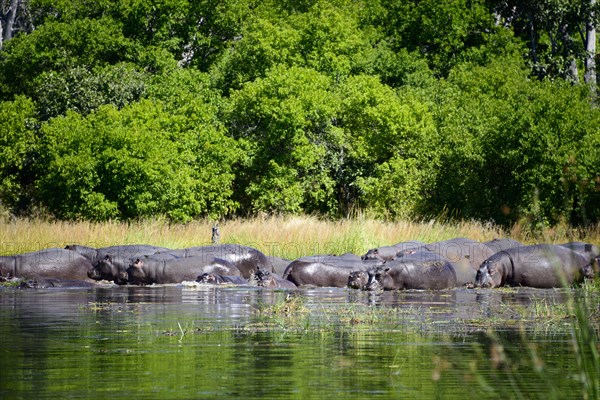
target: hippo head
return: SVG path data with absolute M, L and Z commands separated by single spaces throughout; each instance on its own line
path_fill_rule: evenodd
M 478 287 L 488 288 L 499 287 L 502 281 L 502 276 L 495 262 L 489 260 L 485 260 L 480 266 L 476 274 L 475 282 Z
M 144 270 L 144 261 L 139 259 L 139 258 L 132 262 L 126 272 L 127 276 L 127 282 L 132 284 L 136 284 L 141 285 L 149 283 L 146 274 Z
M 197 277 L 196 282 L 207 284 L 219 284 L 219 276 L 211 273 L 205 273 Z
M 370 249 L 366 254 L 361 257 L 362 260 L 376 260 L 380 259 L 379 252 L 377 248 L 373 249 Z
M 582 271 L 581 271 L 585 279 L 592 279 L 595 277 L 595 273 L 593 263 L 590 263 L 582 267 Z
M 390 268 L 386 267 L 378 267 L 368 272 L 368 282 L 365 288 L 370 291 L 383 290 L 385 287 L 385 281 L 392 278 L 389 276 Z
M 348 280 L 348 287 L 354 289 L 359 289 L 363 290 L 367 289 L 367 287 L 369 280 L 369 274 L 365 271 L 354 271 L 350 273 Z
M 266 269 L 265 269 L 258 267 L 255 274 L 256 282 L 257 286 L 264 287 L 272 287 L 276 286 L 276 284 L 273 276 L 271 272 Z
M 16 262 L 16 258 L 13 256 L 7 256 L 3 257 L 0 257 L 0 277 L 11 279 L 15 276 Z
M 112 281 L 118 279 L 118 270 L 113 263 L 110 255 L 106 255 L 105 258 L 97 262 L 95 266 L 87 272 L 88 278 L 95 280 L 107 280 Z

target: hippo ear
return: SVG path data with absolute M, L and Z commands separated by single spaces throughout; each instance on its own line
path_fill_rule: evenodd
M 104 258 L 105 261 L 111 261 L 111 258 L 109 254 L 107 254 Z
M 138 258 L 134 261 L 133 265 L 134 267 L 141 268 L 143 266 L 143 262 Z
M 386 275 L 387 274 L 390 272 L 390 268 L 388 267 L 386 269 L 385 267 L 383 271 Z

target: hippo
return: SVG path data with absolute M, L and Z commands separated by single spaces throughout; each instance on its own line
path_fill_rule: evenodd
M 585 257 L 587 261 L 591 264 L 594 271 L 596 277 L 600 276 L 600 248 L 597 246 L 590 243 L 580 242 L 568 242 L 560 245 L 570 249 Z
M 466 238 L 455 238 L 449 240 L 431 243 L 404 253 L 405 254 L 397 259 L 409 257 L 414 261 L 418 261 L 419 256 L 424 261 L 448 261 L 454 267 L 458 286 L 474 284 L 478 268 L 482 262 L 494 254 L 496 252 L 486 245 L 480 242 Z M 430 253 L 438 254 L 437 258 Z
M 129 284 L 143 285 L 177 283 L 195 280 L 204 273 L 214 273 L 222 275 L 235 276 L 239 276 L 240 272 L 238 268 L 229 261 L 216 258 L 207 261 L 202 257 L 191 257 L 180 259 L 170 259 L 164 260 L 149 258 L 139 258 L 132 262 L 126 272 L 121 274 L 122 279 L 126 277 Z
M 271 266 L 270 270 L 280 276 L 282 276 L 287 266 L 292 262 L 289 260 L 273 256 L 268 256 L 269 261 Z
M 369 275 L 367 271 L 354 271 L 350 273 L 347 286 L 352 289 L 366 290 L 369 278 Z
M 361 257 L 364 260 L 373 260 L 375 259 L 383 261 L 390 261 L 398 257 L 398 253 L 402 254 L 406 251 L 408 251 L 422 246 L 426 244 L 419 241 L 409 241 L 396 244 L 392 246 L 383 246 L 369 250 L 366 254 Z
M 476 285 L 480 287 L 519 286 L 525 286 L 537 288 L 554 288 L 581 282 L 586 278 L 592 278 L 594 274 L 592 267 L 585 257 L 563 246 L 546 244 L 537 244 L 528 246 L 514 247 L 497 253 L 483 262 L 477 272 Z
M 233 276 L 221 275 L 213 273 L 204 273 L 196 278 L 196 282 L 208 284 L 220 285 L 221 284 L 246 285 L 250 283 L 248 281 L 240 276 Z
M 50 248 L 38 251 L 10 256 L 4 256 L 0 257 L 0 276 L 11 277 L 17 277 L 31 279 L 50 278 L 79 280 L 88 281 L 87 271 L 93 266 L 87 258 L 80 254 L 72 251 L 56 248 Z
M 319 256 L 301 257 L 291 263 L 286 269 L 282 277 L 292 282 L 297 286 L 311 285 L 321 287 L 345 287 L 347 286 L 350 273 L 354 271 L 365 271 L 374 266 L 383 263 L 379 260 L 362 260 L 347 256 Z
M 134 258 L 146 255 L 150 255 L 159 252 L 169 251 L 168 248 L 150 245 L 140 244 L 110 246 L 101 248 L 97 248 L 74 244 L 65 246 L 65 250 L 70 250 L 78 253 L 89 259 L 94 264 L 103 259 L 108 255 L 113 256 L 117 256 L 123 259 L 127 259 Z
M 192 247 L 187 249 L 187 257 L 203 258 L 207 262 L 216 258 L 231 262 L 240 272 L 242 277 L 249 279 L 251 275 L 255 272 L 257 268 L 266 268 L 273 272 L 273 267 L 266 256 L 258 250 L 250 247 L 233 244 L 225 244 L 221 245 L 205 246 Z
M 422 289 L 437 290 L 451 288 L 457 286 L 457 280 L 455 270 L 452 264 L 435 253 L 431 252 L 419 252 L 417 257 L 407 256 L 388 262 L 384 264 L 368 270 L 368 281 L 366 288 L 371 291 L 375 290 Z
M 253 280 L 256 284 L 256 286 L 268 288 L 277 288 L 292 289 L 296 289 L 297 287 L 294 283 L 286 279 L 283 279 L 268 270 L 259 268 L 255 274 Z
M 497 238 L 490 240 L 483 243 L 493 250 L 496 253 L 510 248 L 515 247 L 523 246 L 523 244 L 513 239 L 507 238 Z
M 67 279 L 53 278 L 40 278 L 42 279 L 25 280 L 20 283 L 18 287 L 20 289 L 34 289 L 57 288 L 92 288 L 97 286 L 95 283 L 87 281 Z
M 127 283 L 126 272 L 130 264 L 136 259 L 141 258 L 146 259 L 151 258 L 155 260 L 166 260 L 177 259 L 177 256 L 170 252 L 163 253 L 156 253 L 144 256 L 140 255 L 134 259 L 130 258 L 126 258 L 119 256 L 113 256 L 108 254 L 102 259 L 95 263 L 92 268 L 88 272 L 88 277 L 96 281 L 103 280 L 112 281 L 119 285 L 123 285 Z

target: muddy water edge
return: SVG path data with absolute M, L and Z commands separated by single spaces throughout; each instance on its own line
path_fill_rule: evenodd
M 321 288 L 277 291 L 246 287 L 185 286 L 119 287 L 110 284 L 86 289 L 22 289 L 0 286 L 0 398 L 283 398 L 455 398 L 584 398 L 591 393 L 582 375 L 581 358 L 585 351 L 577 348 L 576 316 L 569 304 L 574 299 L 585 298 L 593 338 L 598 344 L 599 294 L 597 283 L 592 289 L 458 289 L 442 291 L 401 291 L 374 293 L 345 289 Z

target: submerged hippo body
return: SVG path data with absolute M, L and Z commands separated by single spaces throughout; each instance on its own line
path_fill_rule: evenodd
M 457 281 L 457 285 L 474 284 L 478 268 L 482 262 L 494 254 L 496 252 L 483 243 L 466 238 L 456 238 L 448 240 L 432 243 L 416 249 L 412 252 L 408 252 L 403 258 L 410 257 L 411 260 L 418 261 L 421 257 L 421 261 L 441 261 L 446 260 L 454 267 Z M 431 253 L 437 254 L 439 256 L 437 260 Z
M 123 259 L 129 259 L 152 254 L 159 252 L 169 251 L 169 249 L 162 247 L 142 244 L 122 245 L 111 246 L 99 248 L 95 248 L 76 244 L 74 245 L 67 245 L 64 249 L 76 252 L 86 257 L 94 264 L 107 256 L 116 257 Z
M 249 283 L 248 281 L 240 276 L 233 276 L 221 275 L 213 273 L 204 273 L 197 277 L 196 282 L 207 284 L 219 285 L 223 284 L 244 285 L 248 285 Z
M 436 290 L 455 287 L 457 283 L 455 270 L 452 264 L 434 252 L 421 251 L 413 255 L 409 255 L 376 267 L 368 271 L 368 276 L 367 290 L 427 289 Z
M 378 260 L 367 260 L 363 261 L 358 258 L 335 256 L 312 256 L 301 258 L 292 262 L 286 269 L 282 278 L 292 282 L 297 286 L 303 286 L 308 285 L 322 287 L 345 287 L 347 286 L 350 273 L 354 271 L 365 271 L 374 266 L 382 263 Z
M 48 278 L 41 278 L 37 279 L 24 281 L 18 286 L 21 289 L 34 289 L 57 288 L 91 288 L 98 286 L 94 283 L 89 281 L 75 280 L 70 279 Z
M 221 245 L 192 247 L 187 249 L 187 257 L 199 258 L 208 261 L 215 259 L 221 259 L 232 263 L 239 271 L 244 279 L 249 279 L 252 274 L 259 268 L 265 268 L 272 271 L 273 267 L 266 256 L 258 250 L 247 246 L 232 244 L 225 244 Z
M 394 259 L 408 251 L 421 247 L 425 245 L 425 243 L 418 241 L 408 241 L 396 244 L 392 246 L 383 246 L 369 250 L 366 254 L 361 257 L 364 260 L 373 260 L 390 261 Z
M 137 259 L 131 263 L 126 273 L 128 283 L 140 285 L 159 284 L 179 283 L 183 281 L 194 281 L 199 276 L 205 273 L 214 273 L 219 275 L 240 276 L 240 271 L 231 262 L 220 259 L 213 259 L 207 262 L 203 257 L 193 257 L 162 260 L 149 257 L 142 259 Z
M 594 271 L 595 277 L 600 276 L 600 248 L 597 246 L 590 243 L 580 242 L 568 242 L 560 245 L 574 251 L 583 256 L 591 265 Z
M 515 247 L 497 253 L 483 262 L 477 272 L 476 283 L 480 287 L 523 286 L 538 288 L 554 288 L 581 282 L 587 277 L 593 277 L 593 270 L 586 258 L 574 251 L 562 246 L 545 244 Z
M 270 270 L 275 273 L 279 276 L 282 276 L 284 272 L 287 267 L 291 262 L 291 260 L 289 260 L 273 256 L 268 256 L 268 259 L 270 262 L 271 267 Z
M 258 269 L 254 276 L 253 282 L 259 287 L 270 288 L 297 289 L 297 287 L 294 283 L 286 279 L 283 279 L 275 274 L 267 270 L 263 269 Z
M 347 286 L 352 289 L 366 290 L 368 283 L 369 279 L 369 275 L 367 271 L 352 271 L 349 276 Z
M 47 278 L 66 279 L 89 281 L 87 273 L 92 266 L 91 262 L 87 258 L 80 254 L 69 250 L 53 248 L 11 256 L 4 256 L 0 257 L 0 276 L 33 279 Z
M 126 272 L 130 264 L 137 259 L 170 260 L 179 258 L 169 252 L 164 253 L 156 253 L 149 255 L 142 255 L 132 258 L 126 258 L 119 256 L 115 256 L 107 255 L 102 259 L 95 263 L 92 268 L 88 272 L 88 277 L 96 281 L 103 280 L 112 281 L 117 284 L 122 285 L 127 284 Z
M 484 242 L 483 243 L 493 250 L 496 253 L 514 247 L 518 247 L 523 246 L 523 244 L 513 239 L 505 238 L 496 238 L 491 240 Z

